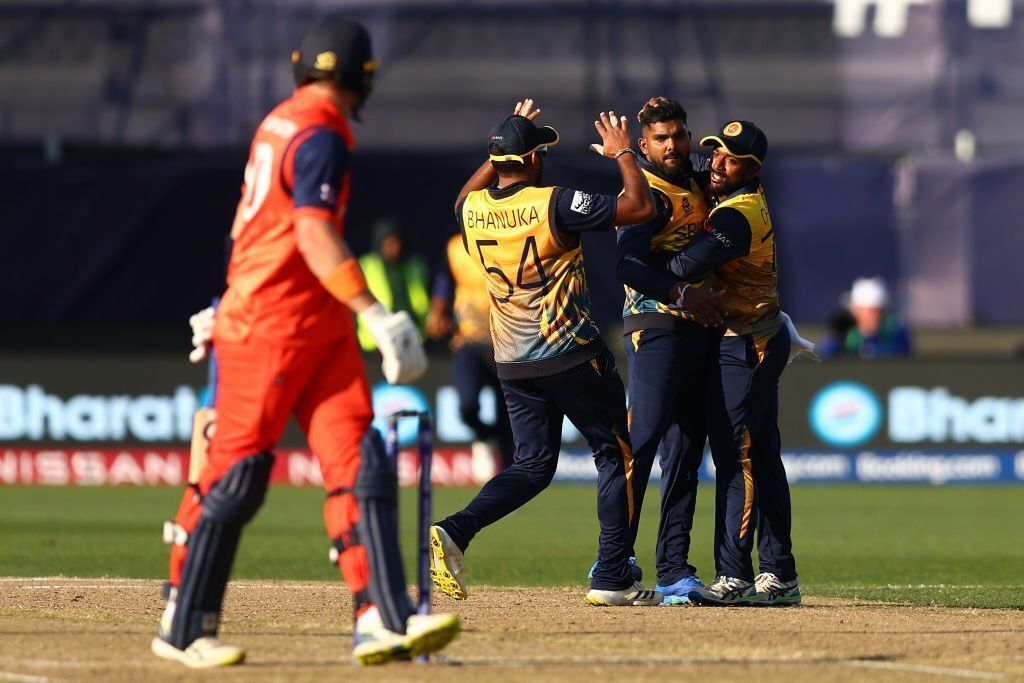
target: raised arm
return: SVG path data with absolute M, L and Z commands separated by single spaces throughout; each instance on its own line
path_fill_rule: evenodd
M 459 192 L 454 205 L 454 210 L 457 214 L 460 206 L 467 195 L 471 192 L 487 188 L 495 182 L 497 175 L 490 161 L 486 160 L 470 177 Z
M 635 153 L 631 147 L 627 117 L 619 117 L 612 111 L 607 113 L 602 112 L 594 123 L 602 141 L 600 145 L 591 146 L 594 150 L 606 157 L 616 160 L 623 182 L 623 192 L 618 198 L 614 222 L 616 226 L 645 223 L 655 217 L 655 205 L 648 182 L 638 166 Z

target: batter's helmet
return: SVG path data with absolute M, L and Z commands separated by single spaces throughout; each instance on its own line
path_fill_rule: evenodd
M 294 76 L 297 85 L 301 86 L 314 81 L 327 80 L 335 82 L 357 94 L 357 101 L 353 109 L 353 117 L 358 121 L 358 112 L 371 93 L 377 63 L 373 59 L 370 35 L 363 26 L 338 14 L 329 14 L 321 18 L 312 26 L 303 39 L 300 48 L 292 53 Z

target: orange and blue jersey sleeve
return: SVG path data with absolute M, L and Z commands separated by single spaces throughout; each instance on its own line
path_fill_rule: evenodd
M 337 205 L 342 183 L 349 163 L 349 152 L 344 140 L 339 134 L 331 130 L 321 129 L 314 132 L 300 142 L 294 153 L 293 160 L 293 178 L 292 195 L 295 214 L 305 213 L 333 219 L 337 212 Z
M 609 195 L 593 194 L 569 188 L 560 188 L 555 203 L 555 224 L 558 229 L 567 233 L 575 233 L 593 231 L 605 231 L 615 229 L 614 220 L 617 208 L 617 197 Z

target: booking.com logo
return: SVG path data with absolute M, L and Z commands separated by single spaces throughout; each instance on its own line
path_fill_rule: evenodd
M 863 384 L 850 381 L 842 381 L 828 385 L 820 390 L 811 401 L 809 419 L 813 431 L 820 439 L 834 446 L 857 446 L 871 439 L 879 430 L 882 420 L 882 407 L 874 392 Z

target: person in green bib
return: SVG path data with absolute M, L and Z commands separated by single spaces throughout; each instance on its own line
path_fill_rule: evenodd
M 375 224 L 372 232 L 373 250 L 358 259 L 365 276 L 370 292 L 391 311 L 407 311 L 417 324 L 422 337 L 430 303 L 428 284 L 428 268 L 422 256 L 408 251 L 401 230 L 391 219 L 382 219 Z M 377 347 L 368 328 L 360 322 L 357 330 L 361 348 L 366 352 L 373 352 Z

